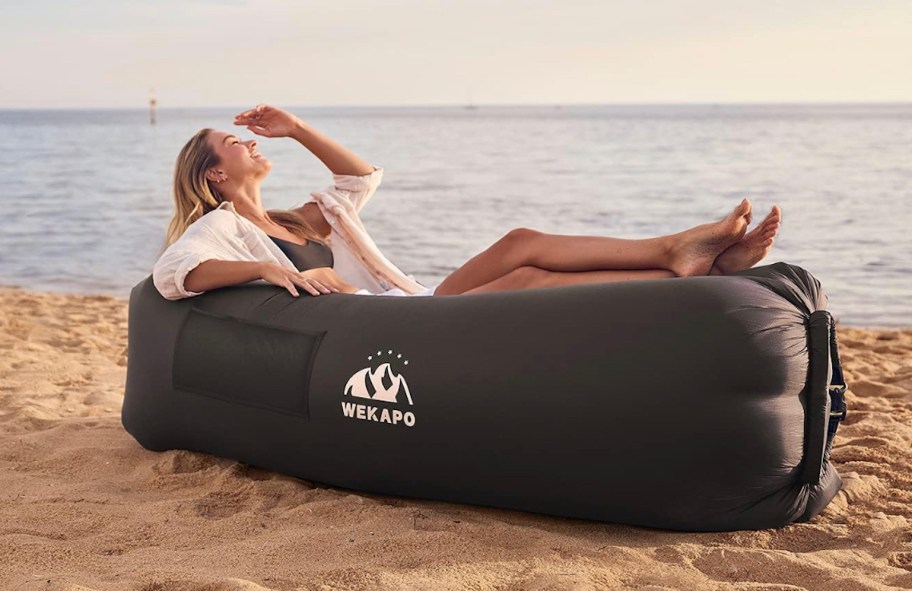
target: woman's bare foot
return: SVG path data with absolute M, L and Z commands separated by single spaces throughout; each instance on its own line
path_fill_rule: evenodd
M 709 274 L 715 260 L 721 253 L 744 237 L 750 220 L 751 204 L 749 200 L 745 199 L 727 216 L 720 221 L 703 224 L 672 236 L 668 269 L 680 277 Z
M 771 211 L 761 223 L 749 232 L 739 241 L 728 248 L 717 257 L 712 268 L 712 274 L 726 274 L 746 269 L 751 267 L 768 255 L 780 226 L 782 217 L 781 209 L 775 204 Z

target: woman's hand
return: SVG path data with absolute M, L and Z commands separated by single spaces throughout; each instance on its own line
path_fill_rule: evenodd
M 285 288 L 296 298 L 299 294 L 297 287 L 301 287 L 312 295 L 316 296 L 322 293 L 330 293 L 350 290 L 353 286 L 341 280 L 331 267 L 323 267 L 312 269 L 302 272 L 293 271 L 275 263 L 262 263 L 261 278 L 269 283 Z
M 317 267 L 319 268 L 310 269 L 301 273 L 301 275 L 316 281 L 336 292 L 340 291 L 350 293 L 358 290 L 358 287 L 342 279 L 332 267 Z
M 280 108 L 265 104 L 259 104 L 255 108 L 243 112 L 235 116 L 234 125 L 246 125 L 247 129 L 258 135 L 272 138 L 279 137 L 289 137 L 296 128 L 302 124 L 301 120 L 292 114 Z

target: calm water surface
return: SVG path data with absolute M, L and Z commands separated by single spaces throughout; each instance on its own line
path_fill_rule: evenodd
M 527 226 L 554 233 L 644 237 L 674 232 L 723 215 L 743 196 L 754 201 L 757 221 L 776 202 L 784 209 L 783 227 L 768 263 L 780 260 L 804 266 L 821 280 L 830 297 L 830 309 L 842 323 L 867 326 L 912 326 L 912 149 L 912 105 L 823 105 L 819 106 L 605 106 L 369 108 L 290 108 L 297 114 L 385 170 L 384 183 L 360 215 L 377 243 L 392 261 L 426 285 L 439 280 L 515 226 Z M 201 127 L 233 129 L 246 138 L 254 135 L 231 125 L 233 115 L 248 105 L 231 109 L 160 109 L 154 128 L 145 110 L 81 111 L 0 111 L 0 128 L 7 148 L 0 153 L 0 283 L 42 290 L 103 293 L 126 297 L 130 288 L 148 274 L 159 253 L 172 206 L 170 190 L 173 161 L 184 142 Z M 308 201 L 310 191 L 326 186 L 332 177 L 319 161 L 293 140 L 259 138 L 259 147 L 275 164 L 262 189 L 266 207 L 288 207 Z

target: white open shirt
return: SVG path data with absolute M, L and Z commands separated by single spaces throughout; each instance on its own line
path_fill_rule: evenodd
M 328 242 L 333 254 L 333 268 L 345 281 L 376 294 L 396 287 L 409 294 L 416 294 L 428 290 L 411 275 L 405 274 L 382 254 L 361 223 L 358 213 L 374 193 L 382 180 L 383 169 L 375 166 L 373 172 L 362 176 L 333 174 L 333 185 L 323 190 L 311 193 L 311 201 L 315 201 L 332 228 Z M 204 293 L 188 291 L 184 285 L 185 278 L 195 267 L 207 260 L 244 261 L 259 261 L 276 263 L 293 270 L 297 270 L 293 263 L 271 239 L 268 235 L 249 220 L 237 213 L 232 203 L 226 201 L 191 224 L 183 234 L 163 252 L 153 267 L 153 283 L 164 298 L 171 300 L 192 297 Z

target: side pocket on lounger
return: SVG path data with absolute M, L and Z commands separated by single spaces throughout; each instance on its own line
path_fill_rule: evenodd
M 309 418 L 309 392 L 311 372 L 320 343 L 327 331 L 307 332 L 287 329 L 203 311 L 195 307 L 190 310 L 182 325 L 174 352 L 172 382 L 175 389 L 203 395 L 233 403 Z

